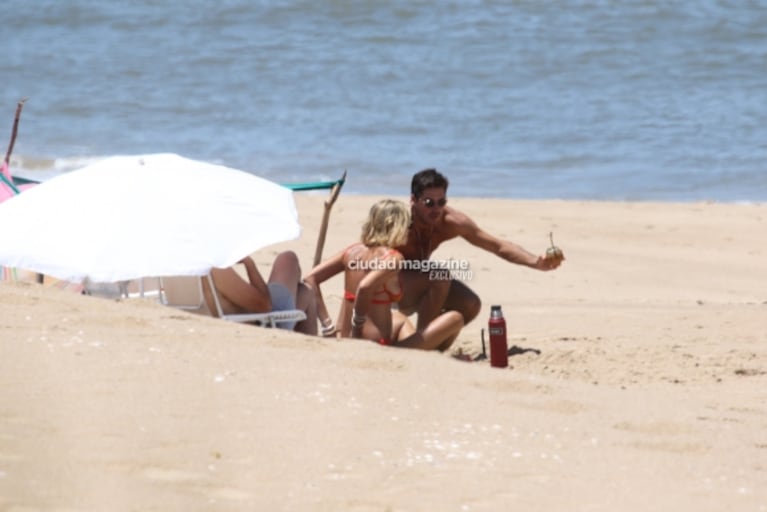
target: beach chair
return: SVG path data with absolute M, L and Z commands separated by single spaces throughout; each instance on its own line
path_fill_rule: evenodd
M 4 281 L 25 282 L 33 283 L 31 282 L 42 283 L 41 274 L 14 267 L 0 266 L 0 280 Z
M 210 274 L 203 276 L 168 276 L 160 278 L 161 291 L 160 295 L 162 304 L 195 313 L 208 315 L 228 321 L 243 323 L 250 323 L 275 328 L 278 323 L 295 321 L 299 322 L 307 319 L 305 312 L 297 309 L 257 313 L 235 314 L 224 314 L 220 302 L 217 290 Z M 206 301 L 203 286 L 204 280 L 211 291 L 213 305 L 209 305 Z
M 62 290 L 71 291 L 77 293 L 83 293 L 85 287 L 80 283 L 74 283 L 58 279 L 38 273 L 14 267 L 0 266 L 0 281 L 34 283 Z
M 95 282 L 88 279 L 84 280 L 82 284 L 82 294 L 87 295 L 111 299 L 159 298 L 160 290 L 160 285 L 159 278 L 139 278 L 133 280 L 113 282 Z
M 299 322 L 306 319 L 306 314 L 300 310 L 275 311 L 266 313 L 256 313 L 229 315 L 223 313 L 215 286 L 210 275 L 200 277 L 176 276 L 160 278 L 160 298 L 162 304 L 196 313 L 205 314 L 230 321 L 259 324 L 274 327 L 276 323 L 291 321 Z M 345 182 L 347 174 L 345 170 L 338 180 L 327 181 L 283 184 L 286 188 L 296 191 L 329 190 L 329 197 L 324 203 L 324 211 L 316 246 L 313 264 L 317 265 L 321 260 L 331 210 Z M 212 291 L 213 303 L 213 312 L 206 302 L 203 290 L 203 280 L 205 280 Z

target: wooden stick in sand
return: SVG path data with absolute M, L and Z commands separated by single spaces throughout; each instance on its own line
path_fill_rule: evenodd
M 11 137 L 4 161 L 9 164 L 10 160 L 10 157 L 12 153 L 15 142 L 17 136 L 19 120 L 24 103 L 26 102 L 28 98 L 23 98 L 18 102 L 13 125 Z
M 324 204 L 324 211 L 313 262 L 313 267 L 320 263 L 324 246 L 329 220 L 331 209 L 339 194 L 346 177 L 346 171 L 344 171 L 342 178 L 335 184 L 331 190 L 329 199 Z

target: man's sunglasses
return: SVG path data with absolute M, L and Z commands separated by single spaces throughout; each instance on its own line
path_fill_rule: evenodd
M 422 202 L 426 207 L 431 209 L 435 206 L 443 207 L 447 204 L 447 200 L 446 198 L 442 198 L 436 201 L 431 198 L 427 197 L 422 200 Z

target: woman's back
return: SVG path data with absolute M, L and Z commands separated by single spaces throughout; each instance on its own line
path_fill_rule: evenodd
M 344 278 L 344 307 L 352 307 L 356 299 L 361 285 L 365 288 L 365 278 L 375 271 L 376 275 L 375 283 L 369 291 L 371 298 L 369 307 L 366 313 L 370 321 L 363 331 L 364 337 L 376 341 L 392 339 L 391 304 L 399 301 L 402 294 L 402 288 L 399 279 L 399 267 L 403 258 L 399 252 L 388 247 L 376 246 L 368 247 L 361 243 L 357 243 L 346 249 L 343 256 L 345 273 Z M 351 325 L 346 323 L 342 327 L 342 336 L 349 336 L 351 329 Z

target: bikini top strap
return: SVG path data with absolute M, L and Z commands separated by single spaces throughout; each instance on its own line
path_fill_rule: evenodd
M 352 249 L 361 245 L 363 244 L 360 242 L 354 242 L 345 248 L 343 252 L 344 254 L 345 255 L 349 253 Z

